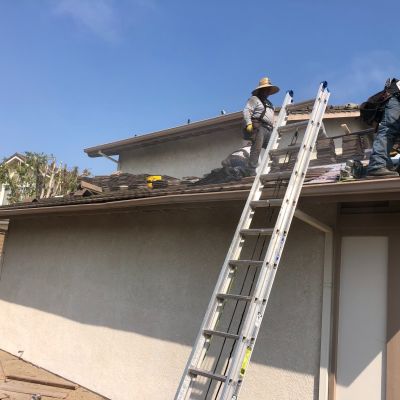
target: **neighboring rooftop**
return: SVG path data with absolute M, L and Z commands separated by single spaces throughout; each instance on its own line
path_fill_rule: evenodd
M 240 128 L 242 121 L 242 112 L 236 112 L 213 118 L 187 124 L 172 128 L 145 134 L 135 135 L 130 138 L 83 149 L 91 157 L 99 157 L 104 154 L 108 156 L 119 154 L 119 152 L 128 148 L 141 147 L 147 146 L 178 139 L 224 131 L 233 128 Z M 325 119 L 342 117 L 346 118 L 359 116 L 359 106 L 350 102 L 349 104 L 334 106 L 328 106 L 326 110 Z M 306 108 L 303 110 L 297 111 L 290 115 L 289 121 L 306 119 L 309 115 L 310 109 Z
M 4 160 L 3 162 L 7 164 L 13 161 L 25 162 L 26 161 L 26 157 L 22 154 L 17 152 L 15 153 Z

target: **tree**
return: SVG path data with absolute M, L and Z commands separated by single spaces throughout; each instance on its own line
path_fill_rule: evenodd
M 0 183 L 5 184 L 8 188 L 9 193 L 8 200 L 11 204 L 23 201 L 29 198 L 46 198 L 68 194 L 75 191 L 78 185 L 78 178 L 82 176 L 87 176 L 91 173 L 85 169 L 80 175 L 77 166 L 68 171 L 67 165 L 58 164 L 53 156 L 42 153 L 26 152 L 24 155 L 24 160 L 11 164 L 6 162 L 6 158 L 0 165 Z

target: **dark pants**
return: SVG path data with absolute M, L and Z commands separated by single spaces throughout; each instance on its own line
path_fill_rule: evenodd
M 395 139 L 400 136 L 400 100 L 396 97 L 392 97 L 386 104 L 382 121 L 381 122 L 377 134 L 373 143 L 373 149 L 368 168 L 368 172 L 382 168 L 393 169 L 393 164 L 390 156 L 390 152 L 393 146 Z
M 244 133 L 244 139 L 252 142 L 250 153 L 249 164 L 250 168 L 254 169 L 257 167 L 260 153 L 262 148 L 266 148 L 268 144 L 272 131 L 271 127 L 260 123 L 259 121 L 253 121 L 253 129 L 252 133 Z

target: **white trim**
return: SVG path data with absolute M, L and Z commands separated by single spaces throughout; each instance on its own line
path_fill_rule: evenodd
M 6 162 L 5 160 L 5 164 L 7 164 L 15 160 L 17 160 L 22 163 L 25 163 L 25 160 L 24 160 L 20 157 L 17 155 L 12 156 L 10 159 L 9 158 Z
M 119 164 L 119 161 L 116 159 L 110 156 L 105 154 L 101 151 L 99 149 L 98 154 L 101 155 L 103 157 L 104 157 L 114 162 L 115 163 Z
M 328 400 L 329 378 L 330 349 L 331 335 L 331 319 L 332 287 L 333 261 L 333 229 L 327 225 L 319 221 L 313 217 L 297 209 L 295 215 L 297 218 L 322 231 L 325 233 L 324 259 L 323 274 L 322 314 L 321 321 L 321 333 L 320 356 L 319 387 L 319 391 L 318 400 Z
M 333 232 L 325 232 L 325 239 L 324 264 L 323 292 L 322 297 L 321 339 L 320 360 L 319 389 L 319 400 L 328 400 L 329 378 L 330 351 L 331 333 L 331 316 L 332 294 L 333 257 Z
M 8 196 L 10 192 L 10 190 L 7 184 L 0 184 L 0 206 L 9 204 L 8 200 Z
M 113 155 L 118 155 L 124 150 L 161 143 L 166 141 L 175 140 L 206 134 L 210 134 L 215 135 L 217 131 L 233 128 L 236 129 L 241 126 L 243 116 L 241 111 L 212 118 L 174 127 L 159 131 L 136 135 L 127 139 L 107 143 L 83 149 L 89 157 L 100 157 L 99 151 L 110 156 Z M 342 119 L 355 118 L 359 117 L 360 113 L 358 109 L 353 109 L 333 110 L 328 108 L 323 116 L 324 120 L 329 119 Z M 287 121 L 300 121 L 309 119 L 309 113 L 304 113 L 300 114 L 290 114 Z
M 5 192 L 5 185 L 3 184 L 1 184 L 0 197 L 0 206 L 4 204 Z

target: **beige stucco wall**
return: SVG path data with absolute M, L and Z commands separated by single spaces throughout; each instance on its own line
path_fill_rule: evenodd
M 240 126 L 236 129 L 231 129 L 219 132 L 187 138 L 126 151 L 121 153 L 119 159 L 119 169 L 124 172 L 128 172 L 136 174 L 140 173 L 161 174 L 172 176 L 177 178 L 181 178 L 185 176 L 200 176 L 211 171 L 211 169 L 221 167 L 221 161 L 232 152 L 242 147 L 246 143 L 241 139 Z
M 157 400 L 172 399 L 198 329 L 243 205 L 228 203 L 194 209 L 153 210 L 104 215 L 49 217 L 11 221 L 4 266 L 0 282 L 0 347 L 14 354 L 23 350 L 23 357 L 28 360 L 116 400 L 148 399 Z M 290 235 L 264 322 L 243 390 L 242 400 L 267 399 L 308 400 L 317 398 L 319 358 L 324 235 L 296 220 Z
M 212 133 L 149 146 L 135 149 L 129 149 L 120 153 L 119 158 L 119 169 L 124 172 L 129 172 L 135 174 L 145 173 L 154 174 L 163 174 L 179 178 L 186 176 L 202 176 L 215 168 L 221 167 L 221 161 L 225 158 L 232 152 L 245 145 L 246 142 L 242 140 L 241 136 L 240 125 L 239 127 Z M 352 131 L 357 131 L 366 128 L 362 124 L 359 118 L 341 118 L 327 119 L 324 121 L 328 135 L 333 136 L 342 135 L 344 132 L 340 124 L 346 123 Z M 341 154 L 341 139 L 337 139 L 335 142 L 338 154 Z

